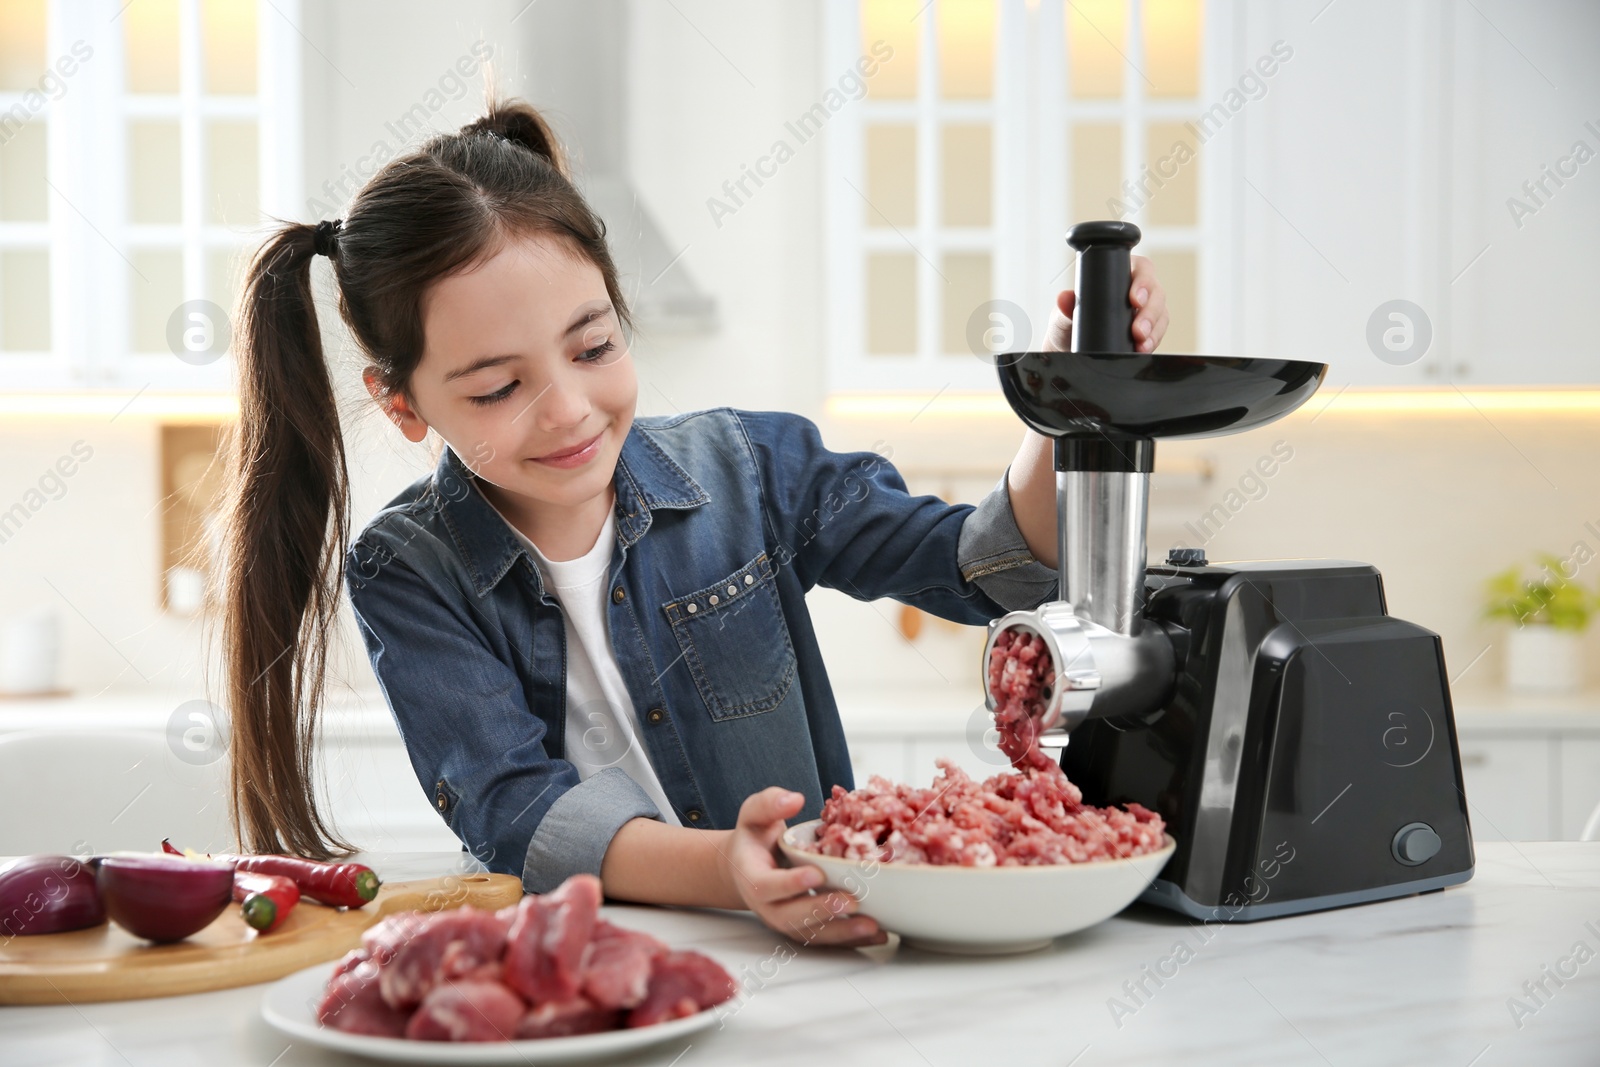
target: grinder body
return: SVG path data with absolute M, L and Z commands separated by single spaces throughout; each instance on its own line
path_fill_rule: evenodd
M 1282 560 L 1149 568 L 1146 619 L 1175 637 L 1177 674 L 1169 701 L 1142 714 L 1090 718 L 1070 734 L 1061 766 L 1091 804 L 1140 802 L 1161 814 L 1177 842 L 1177 851 L 1142 899 L 1206 921 L 1246 921 L 1396 897 L 1462 883 L 1473 873 L 1474 855 L 1441 643 L 1436 633 L 1386 614 L 1381 575 L 1368 564 L 1336 560 Z

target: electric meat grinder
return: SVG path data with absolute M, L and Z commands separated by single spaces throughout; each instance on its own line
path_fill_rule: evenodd
M 1010 628 L 1038 634 L 1053 661 L 1054 679 L 1037 714 L 1044 742 L 1064 743 L 1061 766 L 1092 805 L 1140 803 L 1162 815 L 1178 848 L 1142 899 L 1207 921 L 1246 921 L 1392 898 L 1466 882 L 1475 867 L 1448 682 L 1439 635 L 1387 614 L 1381 574 L 1372 565 L 1344 560 L 1304 559 L 1211 563 L 1200 549 L 1174 549 L 1161 565 L 1146 565 L 1146 516 L 1155 439 L 1218 436 L 1262 426 L 1300 407 L 1321 385 L 1327 364 L 1289 360 L 1135 353 L 1131 337 L 1130 251 L 1141 235 L 1131 223 L 1104 221 L 1077 224 L 1066 238 L 1078 256 L 1071 351 L 1007 353 L 994 357 L 1005 397 L 1027 426 L 1054 439 L 1059 543 L 1059 599 L 990 621 L 983 657 L 987 707 L 996 707 L 987 668 L 997 637 Z

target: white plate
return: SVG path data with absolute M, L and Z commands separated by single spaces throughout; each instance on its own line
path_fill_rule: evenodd
M 288 1035 L 314 1045 L 376 1059 L 446 1065 L 545 1064 L 577 1063 L 630 1051 L 690 1035 L 715 1023 L 720 1016 L 717 1006 L 694 1015 L 649 1026 L 565 1037 L 489 1042 L 441 1042 L 360 1035 L 322 1026 L 316 1019 L 315 1008 L 337 961 L 310 967 L 287 976 L 274 983 L 263 995 L 261 1012 L 267 1022 Z
M 950 953 L 981 955 L 1031 951 L 1048 946 L 1053 939 L 1104 921 L 1134 901 L 1161 871 L 1175 850 L 1176 841 L 1167 833 L 1163 849 L 1129 858 L 1033 866 L 973 867 L 902 862 L 875 862 L 831 857 L 810 851 L 820 819 L 790 827 L 778 842 L 791 864 L 809 864 L 821 868 L 827 876 L 824 887 L 852 892 L 861 900 L 860 911 L 914 947 Z

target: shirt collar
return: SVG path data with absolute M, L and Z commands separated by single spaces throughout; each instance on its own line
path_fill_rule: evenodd
M 440 512 L 467 567 L 477 595 L 483 598 L 527 551 L 504 518 L 477 489 L 477 479 L 449 445 L 444 446 L 430 485 L 441 502 Z M 664 452 L 636 419 L 622 444 L 614 474 L 616 526 L 624 546 L 631 546 L 650 528 L 653 509 L 690 509 L 711 501 L 702 486 Z

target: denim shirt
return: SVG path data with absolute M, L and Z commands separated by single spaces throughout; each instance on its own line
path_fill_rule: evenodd
M 865 601 L 888 597 L 972 626 L 1056 597 L 1056 572 L 1030 555 L 1010 508 L 1005 475 L 977 506 L 910 494 L 895 467 L 878 451 L 830 452 L 810 419 L 792 413 L 721 408 L 634 418 L 614 472 L 616 541 L 606 587 L 611 644 L 640 723 L 640 742 L 685 827 L 732 828 L 746 796 L 775 784 L 805 795 L 797 821 L 815 818 L 834 784 L 854 788 L 846 741 L 804 595 L 819 583 Z M 535 562 L 448 445 L 434 470 L 399 494 L 364 527 L 346 555 L 346 583 L 364 645 L 422 788 L 463 846 L 494 872 L 518 874 L 529 892 L 546 892 L 577 871 L 597 874 L 612 837 L 629 818 L 660 816 L 644 790 L 615 766 L 583 779 L 564 757 L 566 635 L 560 604 L 545 588 Z

